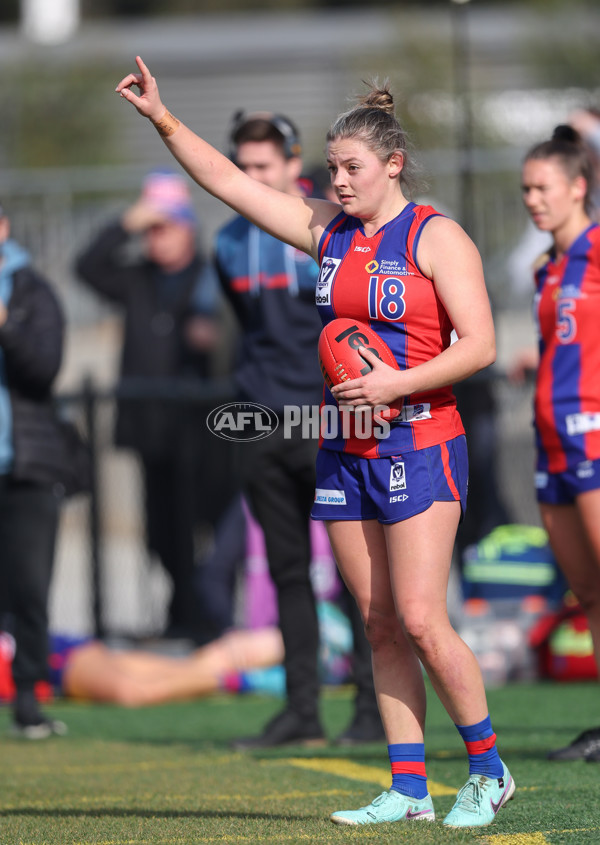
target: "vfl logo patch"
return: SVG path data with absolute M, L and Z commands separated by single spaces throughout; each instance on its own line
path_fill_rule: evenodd
M 315 301 L 317 305 L 329 305 L 331 300 L 331 288 L 337 269 L 341 263 L 341 259 L 326 257 L 325 256 L 321 264 L 319 276 L 316 287 L 316 292 Z
M 390 480 L 389 489 L 391 493 L 399 490 L 403 490 L 407 487 L 404 462 L 400 461 L 397 461 L 392 464 L 390 471 Z

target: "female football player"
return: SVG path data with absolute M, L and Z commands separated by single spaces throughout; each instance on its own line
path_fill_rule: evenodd
M 115 90 L 155 125 L 171 152 L 199 185 L 271 234 L 312 256 L 321 264 L 317 302 L 325 324 L 339 316 L 368 322 L 390 346 L 401 368 L 396 371 L 365 350 L 363 355 L 373 369 L 368 375 L 333 388 L 325 401 L 356 409 L 404 401 L 402 413 L 390 426 L 388 438 L 324 437 L 317 466 L 317 494 L 312 517 L 326 521 L 330 540 L 341 574 L 358 603 L 372 649 L 376 691 L 387 738 L 393 786 L 364 808 L 333 813 L 332 822 L 352 825 L 407 820 L 433 820 L 436 814 L 427 787 L 424 757 L 425 689 L 421 665 L 465 742 L 469 758 L 470 776 L 444 823 L 455 827 L 487 825 L 514 792 L 514 783 L 496 748 L 481 673 L 473 654 L 450 625 L 445 602 L 455 534 L 465 506 L 467 479 L 467 455 L 463 429 L 450 386 L 492 363 L 495 357 L 494 328 L 478 250 L 457 223 L 409 200 L 404 190 L 408 166 L 405 135 L 394 115 L 393 98 L 387 86 L 371 90 L 356 107 L 338 118 L 327 135 L 327 161 L 338 203 L 282 194 L 250 178 L 171 114 L 162 103 L 155 79 L 138 56 L 138 72 L 127 75 Z
M 552 235 L 552 247 L 537 263 L 535 274 L 535 313 L 540 343 L 535 396 L 535 423 L 537 454 L 535 484 L 541 515 L 551 546 L 572 590 L 586 613 L 593 641 L 596 660 L 600 667 L 600 380 L 600 345 L 597 340 L 600 317 L 600 226 L 593 220 L 594 160 L 578 134 L 570 125 L 557 126 L 551 139 L 534 146 L 525 157 L 522 173 L 522 189 L 525 206 L 537 228 Z M 550 752 L 549 759 L 600 761 L 600 727 L 583 732 L 567 747 Z

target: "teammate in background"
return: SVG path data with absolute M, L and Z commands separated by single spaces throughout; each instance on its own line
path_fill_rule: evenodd
M 527 227 L 518 243 L 512 251 L 507 260 L 507 271 L 511 280 L 511 289 L 520 299 L 530 295 L 533 267 L 540 254 L 550 246 L 550 238 L 548 234 L 539 229 L 533 223 Z M 589 150 L 594 170 L 594 182 L 590 195 L 593 205 L 590 209 L 590 218 L 600 223 L 600 109 L 591 106 L 577 108 L 569 114 L 567 121 L 569 126 L 578 132 Z M 528 370 L 535 371 L 537 364 L 537 349 L 533 345 L 518 352 L 510 374 L 517 382 L 522 382 Z
M 526 155 L 522 171 L 522 189 L 525 206 L 538 229 L 552 236 L 552 246 L 538 261 L 535 271 L 535 312 L 539 341 L 539 354 L 534 405 L 537 454 L 535 484 L 541 515 L 554 553 L 588 619 L 596 660 L 600 668 L 600 400 L 598 327 L 600 319 L 600 227 L 593 219 L 594 164 L 578 133 L 568 125 L 557 126 L 550 140 L 535 145 Z M 600 728 L 583 731 L 569 746 L 548 753 L 549 759 L 600 761 Z
M 327 160 L 339 203 L 283 194 L 249 177 L 164 109 L 154 77 L 138 56 L 139 73 L 128 74 L 115 89 L 155 125 L 172 153 L 199 184 L 265 230 L 320 261 L 319 309 L 325 324 L 338 315 L 368 320 L 396 354 L 400 370 L 385 365 L 365 349 L 362 354 L 373 370 L 366 376 L 335 387 L 324 398 L 335 412 L 338 402 L 351 408 L 387 405 L 402 397 L 405 407 L 386 440 L 324 438 L 317 462 L 317 490 L 342 491 L 344 504 L 313 506 L 313 518 L 324 519 L 341 574 L 358 603 L 372 648 L 376 693 L 387 737 L 393 786 L 364 808 L 333 813 L 332 822 L 351 825 L 436 818 L 427 787 L 424 745 L 426 698 L 421 665 L 465 742 L 469 760 L 469 777 L 444 823 L 455 828 L 487 825 L 514 792 L 514 782 L 497 751 L 480 670 L 473 654 L 451 627 L 446 606 L 447 586 L 456 531 L 466 499 L 466 443 L 450 385 L 491 364 L 495 356 L 494 329 L 478 251 L 459 226 L 430 208 L 409 202 L 403 190 L 408 171 L 405 135 L 393 113 L 393 98 L 387 87 L 374 88 L 352 109 L 338 118 L 327 135 Z M 401 462 L 406 486 L 399 495 L 390 496 L 390 480 L 394 464 Z M 449 343 L 453 327 L 458 340 Z
M 272 627 L 254 630 L 232 630 L 184 656 L 172 656 L 133 649 L 112 649 L 95 640 L 80 641 L 56 638 L 55 651 L 51 656 L 52 678 L 54 686 L 66 696 L 79 699 L 112 703 L 127 707 L 141 707 L 167 702 L 207 696 L 230 688 L 235 689 L 252 682 L 250 671 L 279 665 L 283 657 L 283 646 L 279 629 Z
M 216 270 L 242 330 L 236 377 L 240 400 L 261 403 L 278 413 L 281 425 L 270 437 L 239 446 L 235 468 L 253 512 L 264 533 L 270 574 L 276 588 L 279 622 L 284 643 L 287 696 L 286 707 L 269 722 L 259 736 L 238 739 L 233 746 L 239 750 L 275 746 L 291 742 L 317 742 L 325 739 L 319 716 L 320 681 L 318 663 L 319 632 L 315 598 L 310 578 L 311 545 L 309 526 L 315 487 L 316 440 L 304 439 L 299 426 L 291 439 L 285 439 L 283 419 L 285 405 L 319 406 L 323 382 L 316 353 L 321 324 L 313 299 L 320 268 L 305 252 L 294 249 L 238 215 L 216 234 Z M 298 182 L 302 166 L 300 136 L 290 119 L 274 113 L 235 114 L 229 137 L 230 154 L 240 169 L 255 181 L 302 201 L 306 188 Z M 354 721 L 340 739 L 349 742 L 383 739 L 383 730 L 377 709 L 368 649 L 355 649 L 355 675 L 358 682 Z
M 120 386 L 143 391 L 139 399 L 120 399 L 115 436 L 116 445 L 134 450 L 140 456 L 144 479 L 147 548 L 155 552 L 171 580 L 172 591 L 168 609 L 165 636 L 190 638 L 201 643 L 204 637 L 194 596 L 194 532 L 200 507 L 199 466 L 207 479 L 206 460 L 213 460 L 209 451 L 200 465 L 198 439 L 208 436 L 203 419 L 194 419 L 187 405 L 161 398 L 159 390 L 191 387 L 210 376 L 211 357 L 218 339 L 218 285 L 207 261 L 200 253 L 197 241 L 198 222 L 185 176 L 162 168 L 147 174 L 140 197 L 118 218 L 106 223 L 79 255 L 75 266 L 80 277 L 100 295 L 123 307 L 124 335 L 120 366 Z M 132 259 L 131 248 L 139 241 L 142 254 Z M 209 485 L 213 498 L 217 498 L 217 480 Z
M 265 694 L 280 697 L 284 695 L 285 681 L 283 640 L 278 625 L 267 625 L 254 629 L 232 628 L 208 643 L 183 654 L 171 655 L 157 652 L 150 648 L 106 644 L 88 637 L 54 634 L 50 636 L 49 680 L 56 694 L 82 700 L 106 702 L 125 707 L 143 707 L 167 702 L 204 697 L 219 692 Z M 321 639 L 319 651 L 320 669 L 326 683 L 339 684 L 351 648 L 352 638 L 349 621 L 331 601 L 320 600 L 318 606 Z M 0 700 L 8 700 L 13 694 L 11 667 L 15 647 L 14 637 L 0 629 Z

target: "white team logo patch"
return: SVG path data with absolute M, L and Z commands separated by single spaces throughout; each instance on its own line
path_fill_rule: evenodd
M 317 488 L 315 491 L 315 503 L 333 505 L 346 505 L 346 498 L 345 491 L 341 490 L 326 489 L 322 488 Z
M 331 300 L 331 286 L 338 268 L 342 259 L 328 257 L 324 257 L 320 268 L 320 272 L 316 287 L 316 292 L 315 301 L 317 305 L 329 305 Z
M 389 488 L 390 492 L 407 489 L 407 488 L 404 462 L 398 461 L 392 464 L 390 472 L 390 483 Z

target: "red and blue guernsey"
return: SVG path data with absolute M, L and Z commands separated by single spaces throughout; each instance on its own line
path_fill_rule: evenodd
M 600 225 L 592 223 L 574 242 L 558 262 L 549 254 L 535 273 L 536 286 L 535 311 L 539 335 L 540 364 L 538 370 L 535 403 L 536 436 L 538 449 L 538 470 L 555 473 L 562 472 L 582 462 L 600 459 Z
M 337 317 L 346 317 L 367 323 L 390 347 L 401 369 L 413 367 L 432 359 L 449 346 L 453 327 L 431 280 L 421 272 L 416 257 L 419 240 L 427 221 L 438 214 L 432 207 L 409 203 L 398 216 L 386 224 L 373 237 L 366 237 L 360 219 L 341 213 L 329 224 L 319 243 L 320 274 L 317 285 L 316 302 L 324 325 Z M 439 444 L 464 433 L 452 388 L 448 386 L 429 392 L 407 396 L 400 416 L 390 424 L 390 434 L 384 439 L 351 437 L 343 439 L 343 425 L 338 425 L 337 437 L 330 437 L 331 431 L 320 442 L 322 448 L 344 451 L 370 458 L 394 455 Z M 326 387 L 324 402 L 337 408 L 337 404 Z

